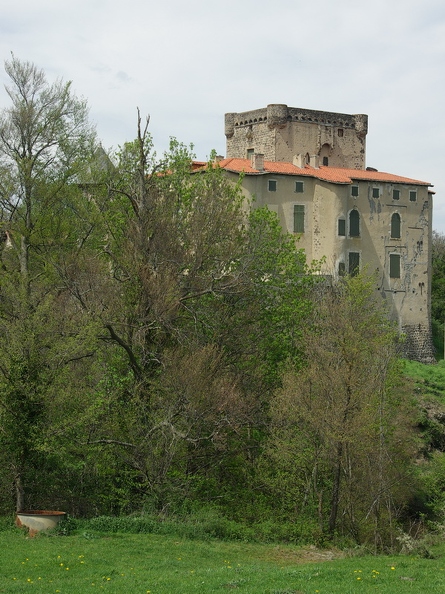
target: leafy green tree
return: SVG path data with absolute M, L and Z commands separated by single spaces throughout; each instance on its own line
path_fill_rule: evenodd
M 174 140 L 161 161 L 156 161 L 147 128 L 139 121 L 137 140 L 123 147 L 108 181 L 109 204 L 103 211 L 104 231 L 113 287 L 107 292 L 107 306 L 99 316 L 106 332 L 103 339 L 121 352 L 120 373 L 132 380 L 132 386 L 127 384 L 125 402 L 113 409 L 115 415 L 89 435 L 89 443 L 102 451 L 113 449 L 123 467 L 133 469 L 136 491 L 149 493 L 163 504 L 177 487 L 182 494 L 199 477 L 210 482 L 229 483 L 235 459 L 240 466 L 259 447 L 252 438 L 253 433 L 264 426 L 268 396 L 279 381 L 278 367 L 290 357 L 297 357 L 298 322 L 309 308 L 308 287 L 311 283 L 301 250 L 296 249 L 294 240 L 282 233 L 275 215 L 265 210 L 247 212 L 238 186 L 230 184 L 223 171 L 212 163 L 202 170 L 191 172 L 191 151 Z
M 73 361 L 82 359 L 92 352 L 91 345 L 79 339 L 82 333 L 78 310 L 73 307 L 57 278 L 57 264 L 66 259 L 67 252 L 77 251 L 82 235 L 80 227 L 72 228 L 71 221 L 78 220 L 71 207 L 79 203 L 78 189 L 68 186 L 77 180 L 83 165 L 90 157 L 95 135 L 88 121 L 86 103 L 72 95 L 70 83 L 48 83 L 43 72 L 30 62 L 22 62 L 13 56 L 4 64 L 11 83 L 6 88 L 11 104 L 0 112 L 0 225 L 2 236 L 0 280 L 0 334 L 3 346 L 0 355 L 0 443 L 8 454 L 8 460 L 15 487 L 17 509 L 23 509 L 26 503 L 26 483 L 43 464 L 43 452 L 48 420 L 46 413 L 51 400 L 63 386 L 58 382 Z
M 269 466 L 268 481 L 275 496 L 289 512 L 291 506 L 299 514 L 318 518 L 319 529 L 332 535 L 338 532 L 354 537 L 358 542 L 372 538 L 377 548 L 390 534 L 390 527 L 397 520 L 397 512 L 410 497 L 407 486 L 408 463 L 414 452 L 407 403 L 397 385 L 397 334 L 389 319 L 382 300 L 375 296 L 373 279 L 359 275 L 347 278 L 321 291 L 305 333 L 305 365 L 301 368 L 290 367 L 285 376 L 283 388 L 277 392 L 271 407 L 272 433 L 265 456 Z
M 432 318 L 433 338 L 436 349 L 443 352 L 444 334 L 445 306 L 445 235 L 434 231 L 432 243 L 432 273 L 431 314 Z

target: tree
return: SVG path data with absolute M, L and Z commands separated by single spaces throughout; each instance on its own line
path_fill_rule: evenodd
M 438 351 L 443 350 L 444 336 L 445 304 L 445 235 L 434 231 L 432 241 L 432 275 L 431 310 L 433 334 L 434 343 Z
M 294 239 L 282 233 L 274 214 L 260 209 L 249 216 L 238 186 L 230 184 L 223 171 L 211 162 L 202 170 L 191 172 L 191 151 L 174 140 L 161 162 L 156 162 L 147 126 L 143 127 L 139 117 L 137 140 L 125 145 L 118 156 L 118 163 L 108 180 L 108 202 L 103 211 L 106 252 L 110 265 L 112 285 L 107 293 L 107 304 L 100 316 L 104 329 L 103 342 L 120 351 L 119 373 L 129 379 L 124 400 L 116 394 L 115 418 L 107 424 L 98 424 L 89 437 L 89 444 L 102 452 L 113 449 L 122 466 L 134 470 L 135 491 L 149 493 L 163 505 L 174 484 L 185 492 L 188 484 L 198 477 L 230 483 L 230 476 L 226 469 L 236 460 L 246 460 L 259 445 L 253 443 L 251 427 L 264 427 L 267 397 L 279 380 L 275 369 L 291 356 L 296 357 L 296 325 L 308 306 L 307 288 L 311 281 L 306 269 L 302 252 L 296 248 Z
M 375 296 L 373 279 L 360 275 L 345 278 L 336 284 L 324 287 L 305 332 L 305 365 L 300 369 L 290 368 L 285 376 L 283 388 L 278 391 L 271 408 L 272 433 L 266 457 L 275 465 L 268 478 L 274 490 L 292 487 L 293 506 L 301 513 L 318 514 L 320 528 L 332 536 L 338 531 L 348 534 L 360 542 L 367 539 L 371 532 L 377 547 L 383 542 L 396 518 L 399 506 L 409 498 L 406 491 L 407 463 L 413 453 L 407 402 L 396 389 L 397 367 L 397 334 L 389 319 L 382 300 Z
M 71 83 L 48 83 L 44 73 L 32 63 L 19 61 L 14 55 L 4 64 L 11 83 L 6 89 L 12 105 L 0 112 L 0 225 L 2 236 L 0 282 L 0 334 L 3 346 L 0 355 L 0 442 L 7 451 L 15 485 L 17 510 L 25 507 L 25 482 L 39 465 L 39 447 L 44 441 L 48 420 L 45 415 L 48 403 L 55 394 L 56 386 L 61 389 L 57 379 L 66 375 L 60 370 L 71 361 L 84 358 L 91 350 L 91 342 L 83 341 L 79 313 L 66 298 L 67 294 L 57 280 L 57 265 L 69 251 L 77 250 L 82 236 L 79 225 L 76 229 L 69 223 L 76 219 L 71 208 L 79 199 L 79 191 L 73 183 L 90 157 L 96 134 L 88 122 L 86 103 L 76 98 L 71 91 Z

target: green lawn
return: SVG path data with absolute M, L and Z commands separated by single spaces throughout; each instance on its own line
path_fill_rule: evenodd
M 101 592 L 125 594 L 176 594 L 225 592 L 232 591 L 249 594 L 340 594 L 377 592 L 391 594 L 414 593 L 445 593 L 445 559 L 438 552 L 433 560 L 407 556 L 340 558 L 329 560 L 332 554 L 311 548 L 300 548 L 291 546 L 247 544 L 210 540 L 205 542 L 151 534 L 120 534 L 96 536 L 90 534 L 52 537 L 40 536 L 30 539 L 20 532 L 0 532 L 0 593 L 22 593 L 31 592 L 73 594 Z

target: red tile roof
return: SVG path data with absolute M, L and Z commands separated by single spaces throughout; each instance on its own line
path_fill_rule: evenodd
M 246 175 L 272 174 L 285 175 L 308 176 L 333 183 L 346 184 L 361 180 L 375 182 L 400 183 L 414 185 L 433 186 L 429 182 L 421 181 L 384 172 L 369 170 L 361 170 L 321 166 L 317 169 L 307 165 L 303 168 L 298 167 L 288 162 L 282 162 L 264 161 L 264 170 L 260 171 L 252 168 L 251 159 L 229 158 L 218 161 L 218 165 L 228 171 L 238 173 L 242 172 Z
M 192 161 L 192 171 L 194 171 L 198 169 L 203 168 L 207 165 L 207 162 L 203 161 Z

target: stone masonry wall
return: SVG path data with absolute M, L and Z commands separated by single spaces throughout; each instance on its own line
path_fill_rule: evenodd
M 291 162 L 297 154 L 317 155 L 327 157 L 331 166 L 352 168 L 356 169 L 365 168 L 365 143 L 368 125 L 367 115 L 352 115 L 289 107 L 283 104 L 271 104 L 265 108 L 239 113 L 226 113 L 225 118 L 225 131 L 227 147 L 227 157 L 246 158 L 248 149 L 264 154 L 266 160 Z
M 426 364 L 435 364 L 436 360 L 434 354 L 434 347 L 432 341 L 432 335 L 431 328 L 420 324 L 414 325 L 406 325 L 402 327 L 402 331 L 405 335 L 405 341 L 402 347 L 402 352 L 404 357 Z

